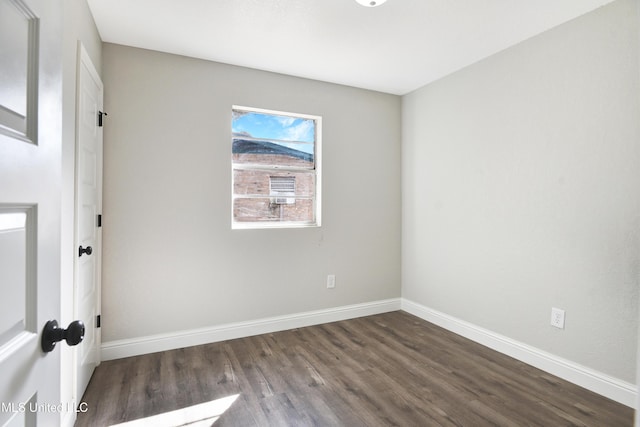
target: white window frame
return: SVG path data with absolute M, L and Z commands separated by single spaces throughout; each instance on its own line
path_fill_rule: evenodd
M 302 170 L 294 166 L 289 168 L 279 166 L 275 167 L 267 167 L 263 165 L 244 165 L 237 167 L 233 162 L 233 152 L 231 155 L 231 221 L 232 229 L 273 229 L 306 228 L 315 228 L 321 226 L 322 206 L 321 202 L 322 188 L 322 117 L 317 115 L 313 115 L 258 108 L 236 105 L 232 105 L 231 111 L 238 110 L 263 114 L 293 117 L 302 119 L 313 120 L 315 124 L 314 159 L 314 169 L 304 169 L 304 171 L 315 171 L 315 184 L 314 193 L 312 199 L 314 203 L 313 211 L 314 215 L 314 221 L 307 222 L 287 221 L 236 221 L 234 214 L 234 207 L 236 196 L 234 189 L 234 170 L 241 169 L 280 172 L 286 171 L 299 172 Z M 233 133 L 232 131 L 229 140 L 233 142 Z M 230 122 L 233 123 L 233 115 Z

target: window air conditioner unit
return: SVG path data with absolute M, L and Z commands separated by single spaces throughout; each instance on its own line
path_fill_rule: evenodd
M 295 198 L 277 197 L 279 198 L 273 198 L 272 201 L 273 204 L 281 204 L 286 205 L 291 204 L 295 204 Z
M 284 205 L 295 204 L 295 194 L 295 177 L 285 176 L 272 176 L 270 179 L 270 196 L 272 196 L 270 202 L 274 204 Z

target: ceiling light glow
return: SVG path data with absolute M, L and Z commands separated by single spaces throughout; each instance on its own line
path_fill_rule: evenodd
M 363 6 L 368 7 L 375 7 L 380 5 L 386 2 L 386 0 L 356 0 L 356 2 Z

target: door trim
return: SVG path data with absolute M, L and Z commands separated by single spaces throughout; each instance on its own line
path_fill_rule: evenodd
M 74 244 L 73 291 L 73 318 L 80 318 L 79 304 L 81 299 L 79 292 L 79 284 L 77 271 L 79 258 L 76 253 L 79 244 L 78 227 L 79 223 L 78 206 L 79 176 L 78 172 L 80 140 L 79 123 L 81 119 L 79 110 L 81 103 L 80 78 L 82 69 L 84 66 L 94 80 L 100 82 L 101 89 L 100 102 L 102 104 L 103 93 L 102 81 L 87 51 L 82 42 L 78 41 L 77 47 L 76 74 L 76 100 L 75 133 L 76 139 L 74 149 L 75 164 L 74 181 L 74 235 L 73 240 Z M 95 258 L 95 287 L 96 291 L 95 312 L 99 314 L 101 310 L 101 277 L 102 255 L 102 228 L 98 227 L 96 231 L 96 242 L 93 246 L 93 252 L 91 256 Z M 96 162 L 96 181 L 99 194 L 97 198 L 97 213 L 102 215 L 102 200 L 103 170 L 102 166 L 103 156 L 102 141 L 101 141 Z M 85 390 L 78 390 L 78 377 L 81 366 L 77 351 L 74 351 L 73 360 L 72 401 L 79 402 Z M 96 367 L 101 363 L 101 329 L 96 326 L 96 319 L 83 319 L 87 328 L 93 328 L 95 336 Z M 102 105 L 97 108 L 102 109 Z

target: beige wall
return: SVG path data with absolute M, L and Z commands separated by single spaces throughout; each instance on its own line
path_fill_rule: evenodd
M 103 301 L 103 342 L 147 336 L 400 297 L 400 97 L 112 44 L 103 45 L 103 75 L 105 86 L 105 108 L 109 115 L 105 131 Z M 323 222 L 320 228 L 277 230 L 231 230 L 231 109 L 233 104 L 323 116 Z M 337 286 L 332 290 L 326 290 L 326 274 L 336 274 Z
M 402 103 L 403 257 L 402 261 L 403 297 L 418 303 L 630 383 L 635 383 L 640 255 L 640 126 L 637 1 L 621 0 L 529 40 L 405 96 Z M 566 309 L 566 327 L 563 331 L 549 326 L 551 307 Z

